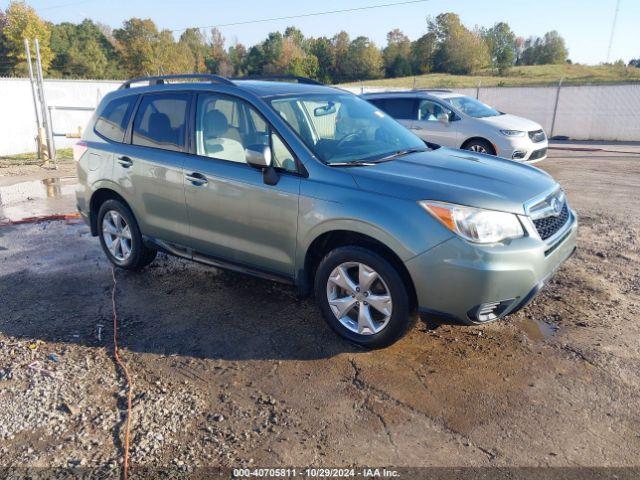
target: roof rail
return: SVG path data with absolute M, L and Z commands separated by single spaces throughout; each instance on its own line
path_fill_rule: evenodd
M 285 74 L 278 74 L 276 75 L 262 75 L 248 76 L 233 78 L 233 80 L 254 80 L 277 81 L 296 81 L 297 83 L 315 85 L 323 85 L 322 83 L 313 79 L 305 77 Z
M 218 75 L 208 74 L 170 74 L 172 75 L 151 76 L 134 78 L 126 81 L 118 88 L 121 89 L 126 89 L 131 87 L 131 84 L 141 82 L 148 82 L 148 86 L 157 85 L 165 84 L 165 80 L 196 79 L 208 80 L 212 83 L 218 83 L 226 85 L 235 85 L 233 82 L 226 78 Z
M 450 93 L 454 92 L 450 89 L 436 88 L 418 88 L 416 89 L 411 90 L 413 91 L 417 91 L 434 92 Z

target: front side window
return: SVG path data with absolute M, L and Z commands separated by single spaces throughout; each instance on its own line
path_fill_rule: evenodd
M 498 116 L 502 113 L 471 97 L 463 96 L 458 97 L 451 97 L 446 99 L 446 101 L 464 113 L 472 117 L 479 118 Z
M 122 142 L 127 125 L 137 97 L 134 95 L 124 97 L 115 99 L 107 104 L 96 121 L 95 126 L 95 131 L 107 139 L 117 142 Z
M 295 160 L 289 149 L 258 112 L 251 106 L 242 100 L 216 94 L 203 94 L 198 96 L 196 111 L 196 154 L 238 163 L 246 163 L 245 148 L 261 146 L 270 146 L 272 151 L 272 163 L 274 167 L 289 171 L 297 171 Z
M 336 93 L 313 94 L 274 98 L 269 101 L 272 107 L 285 119 L 300 138 L 319 159 L 328 164 L 376 160 L 400 151 L 426 148 L 423 141 L 373 105 L 355 95 Z
M 186 117 L 187 109 L 190 99 L 190 95 L 186 93 L 165 93 L 146 95 L 141 101 L 134 119 L 132 144 L 174 151 L 183 151 L 185 143 L 186 131 Z
M 453 116 L 453 112 L 449 109 L 436 102 L 428 100 L 423 100 L 420 104 L 418 115 L 419 120 L 425 121 L 436 122 L 439 120 L 438 117 L 443 114 L 448 116 L 451 121 Z

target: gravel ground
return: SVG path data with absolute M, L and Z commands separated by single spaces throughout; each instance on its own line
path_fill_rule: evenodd
M 133 466 L 191 471 L 196 467 L 287 466 L 335 466 L 546 467 L 640 467 L 640 322 L 640 219 L 640 155 L 556 151 L 540 165 L 561 181 L 580 217 L 579 249 L 529 307 L 507 319 L 478 328 L 435 324 L 423 318 L 404 339 L 388 349 L 368 353 L 338 339 L 325 325 L 312 300 L 298 300 L 288 287 L 206 267 L 162 255 L 141 274 L 116 272 L 122 353 L 133 376 L 133 398 L 131 460 Z M 126 385 L 112 358 L 111 270 L 96 241 L 82 223 L 60 221 L 0 228 L 0 456 L 5 467 L 91 467 L 107 476 L 121 465 Z

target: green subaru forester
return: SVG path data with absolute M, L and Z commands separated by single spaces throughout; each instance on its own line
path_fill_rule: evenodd
M 577 219 L 559 185 L 546 173 L 534 167 L 482 154 L 445 148 L 425 142 L 377 108 L 352 93 L 293 76 L 286 81 L 232 80 L 212 75 L 177 75 L 136 79 L 125 82 L 120 89 L 105 96 L 75 150 L 79 179 L 77 206 L 112 263 L 124 269 L 139 269 L 152 262 L 159 250 L 188 259 L 294 285 L 301 294 L 314 293 L 326 321 L 339 335 L 369 348 L 389 345 L 406 330 L 413 312 L 467 324 L 479 324 L 501 318 L 525 306 L 576 247 Z

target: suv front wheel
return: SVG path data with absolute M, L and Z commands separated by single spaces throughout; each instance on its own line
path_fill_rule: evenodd
M 315 279 L 315 295 L 324 317 L 333 330 L 351 342 L 370 348 L 379 348 L 391 344 L 404 333 L 410 322 L 409 298 L 406 286 L 396 268 L 380 255 L 361 247 L 353 246 L 335 248 L 323 258 L 317 269 Z
M 97 221 L 101 246 L 110 261 L 117 267 L 130 270 L 138 270 L 148 265 L 155 259 L 157 251 L 144 245 L 139 227 L 131 210 L 123 203 L 115 198 L 104 202 L 99 209 Z

